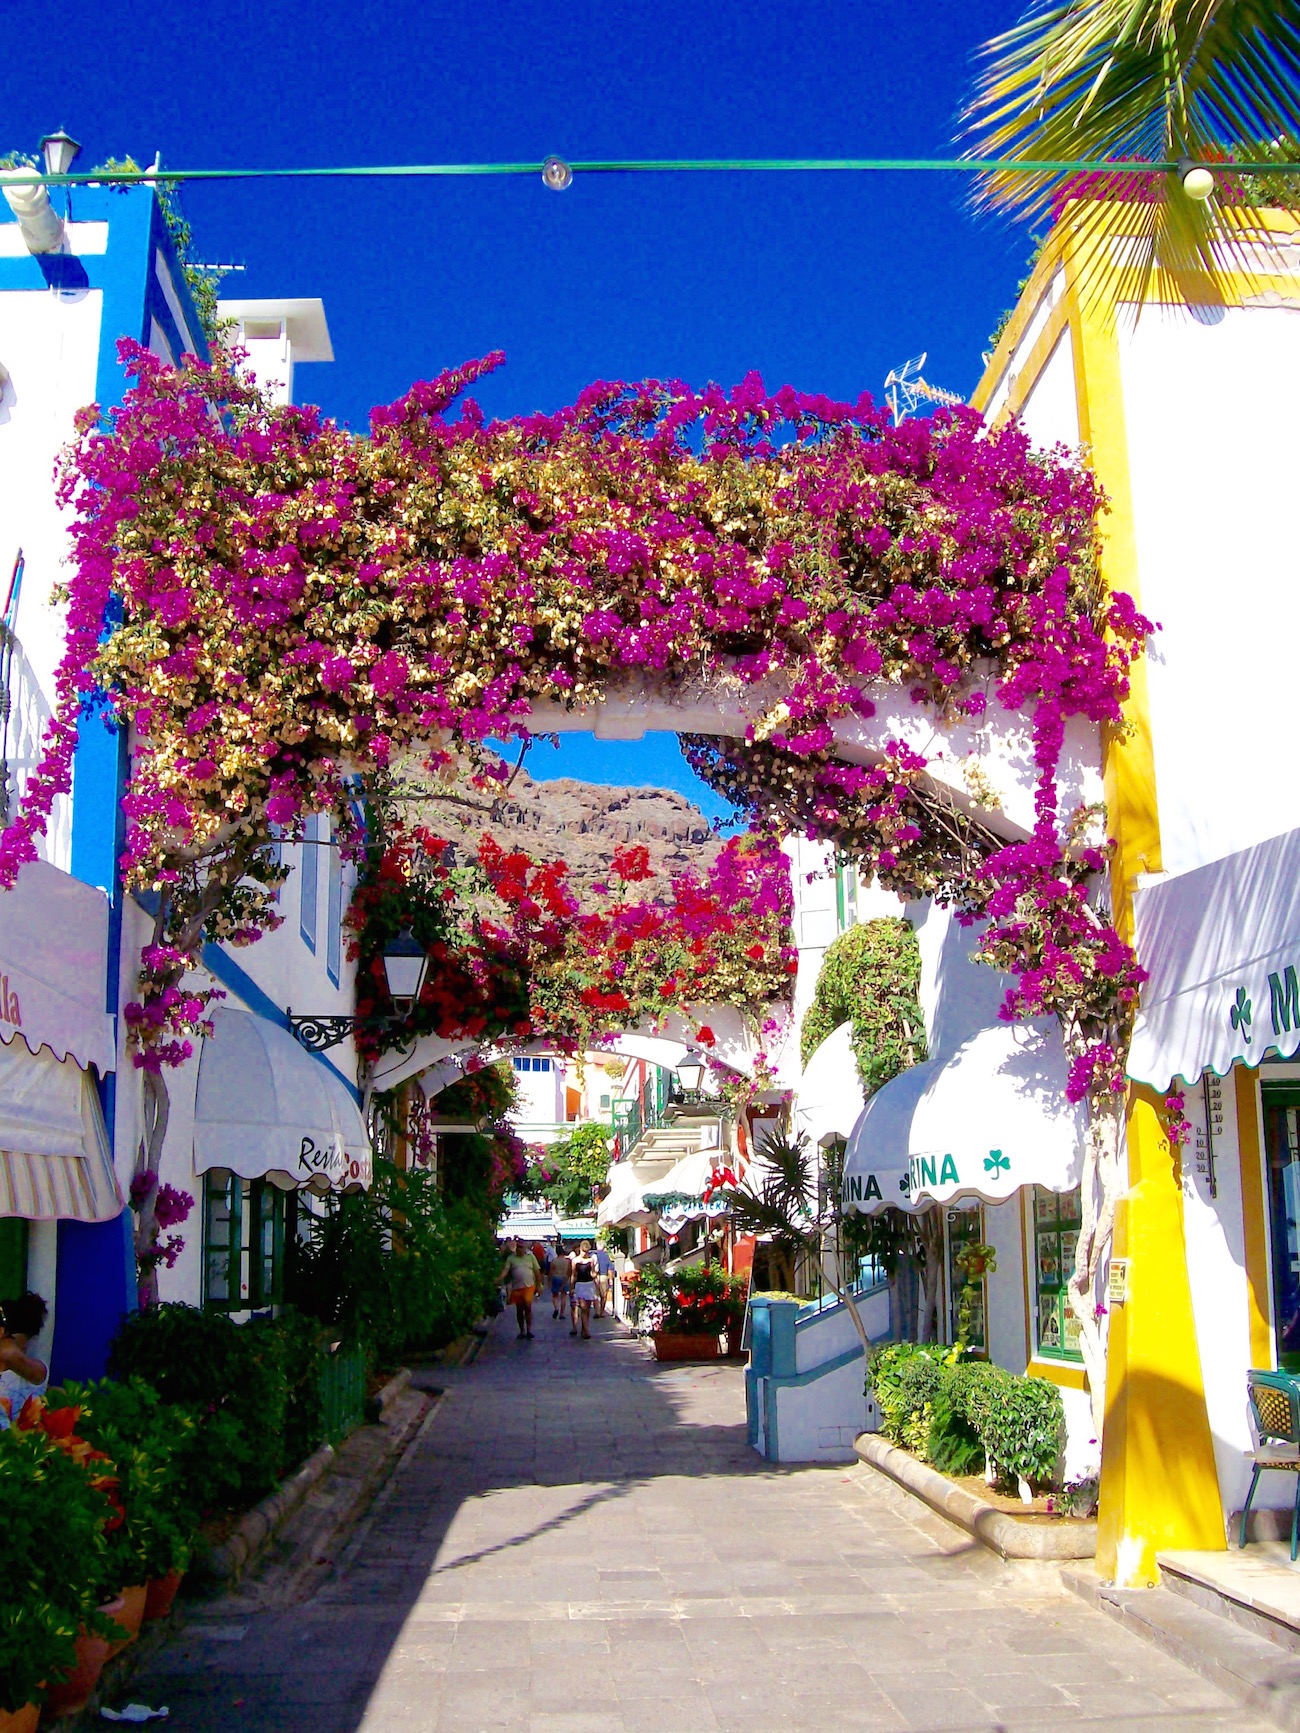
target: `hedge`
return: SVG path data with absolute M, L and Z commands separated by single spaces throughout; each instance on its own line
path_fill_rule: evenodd
M 1021 1477 L 1031 1485 L 1055 1485 L 1064 1437 L 1064 1411 L 1059 1389 L 1047 1381 L 1014 1374 L 981 1361 L 960 1358 L 953 1349 L 930 1344 L 898 1343 L 884 1345 L 872 1355 L 868 1372 L 869 1386 L 881 1410 L 883 1434 L 892 1442 L 910 1450 L 946 1473 L 976 1472 L 984 1462 L 992 1466 L 1000 1484 L 1015 1488 Z

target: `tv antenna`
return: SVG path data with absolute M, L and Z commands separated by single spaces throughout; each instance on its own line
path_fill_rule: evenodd
M 963 406 L 966 400 L 961 396 L 929 383 L 921 376 L 928 352 L 923 352 L 889 371 L 884 383 L 885 396 L 891 410 L 895 427 L 916 412 L 922 402 L 954 407 Z

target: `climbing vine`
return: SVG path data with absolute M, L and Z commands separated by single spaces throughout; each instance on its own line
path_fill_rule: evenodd
M 811 1004 L 804 1018 L 801 1031 L 801 1055 L 805 1067 L 821 1043 L 845 1021 L 852 1024 L 852 1048 L 864 1094 L 869 1096 L 907 1068 L 926 1057 L 925 1018 L 918 1000 L 920 981 L 920 951 L 912 926 L 902 917 L 884 917 L 855 925 L 835 939 L 826 951 Z
M 747 379 L 731 393 L 674 384 L 595 384 L 568 410 L 489 424 L 463 393 L 499 356 L 444 374 L 373 414 L 369 438 L 357 439 L 309 408 L 271 408 L 225 356 L 173 369 L 129 342 L 122 355 L 136 382 L 110 417 L 84 412 L 59 488 L 72 520 L 67 639 L 43 760 L 0 844 L 0 882 L 11 882 L 69 782 L 85 692 L 99 690 L 110 718 L 134 731 L 123 868 L 129 883 L 160 890 L 159 922 L 134 1033 L 147 1068 L 182 1057 L 205 1008 L 183 979 L 204 935 L 250 940 L 275 920 L 267 862 L 275 826 L 294 838 L 308 813 L 330 810 L 354 847 L 348 780 L 415 759 L 445 769 L 458 743 L 526 734 L 535 704 L 588 704 L 622 688 L 743 702 L 752 719 L 740 747 L 716 752 L 724 780 L 749 761 L 746 807 L 762 811 L 761 764 L 792 766 L 790 803 L 890 883 L 953 899 L 988 922 L 983 952 L 1015 977 L 1008 1016 L 1059 1015 L 1073 1056 L 1071 1091 L 1094 1102 L 1093 1131 L 1113 1155 L 1126 1040 L 1141 973 L 1089 890 L 1107 857 L 1078 815 L 1062 811 L 1057 773 L 1067 721 L 1119 726 L 1130 667 L 1151 628 L 1126 596 L 1106 592 L 1097 570 L 1095 485 L 1084 468 L 1034 451 L 1018 426 L 991 428 L 965 409 L 896 426 L 865 397 L 852 406 Z M 889 740 L 866 766 L 834 760 L 836 719 L 870 719 L 879 687 L 901 688 L 939 720 L 981 717 L 991 694 L 1030 730 L 1037 780 L 1033 834 L 1009 845 L 929 787 L 924 756 Z

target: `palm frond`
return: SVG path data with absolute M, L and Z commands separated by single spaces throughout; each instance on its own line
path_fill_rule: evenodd
M 970 155 L 1031 162 L 1151 162 L 1150 171 L 990 171 L 978 178 L 976 200 L 1035 220 L 1047 213 L 1070 225 L 1098 286 L 1113 304 L 1158 299 L 1205 301 L 1207 287 L 1222 296 L 1226 275 L 1234 269 L 1260 269 L 1260 247 L 1271 247 L 1261 212 L 1276 207 L 1300 216 L 1300 178 L 1282 173 L 1249 177 L 1218 169 L 1216 194 L 1203 204 L 1188 197 L 1171 165 L 1186 157 L 1213 165 L 1246 160 L 1300 165 L 1300 0 L 1040 0 L 1019 23 L 980 49 L 981 68 L 962 120 Z

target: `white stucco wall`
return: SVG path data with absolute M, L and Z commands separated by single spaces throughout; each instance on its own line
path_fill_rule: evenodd
M 1300 539 L 1295 520 L 1295 404 L 1300 395 L 1300 312 L 1278 308 L 1229 308 L 1210 323 L 1151 309 L 1121 335 L 1122 379 L 1143 610 L 1161 626 L 1150 655 L 1150 696 L 1164 870 L 1179 873 L 1300 825 L 1300 780 L 1279 773 L 1268 729 L 1285 722 L 1294 678 L 1294 644 L 1300 629 Z
M 16 709 L 10 724 L 10 761 L 19 795 L 37 762 L 37 731 L 53 706 L 55 670 L 63 652 L 63 612 L 51 600 L 52 587 L 64 576 L 65 517 L 56 507 L 52 476 L 58 452 L 72 438 L 75 411 L 94 400 L 103 297 L 98 289 L 64 297 L 42 290 L 0 291 L 0 360 L 9 376 L 0 395 L 0 606 L 20 547 L 27 562 L 16 625 L 23 658 L 16 666 Z M 42 857 L 67 870 L 71 858 L 70 802 L 59 797 L 48 838 L 37 845 Z

